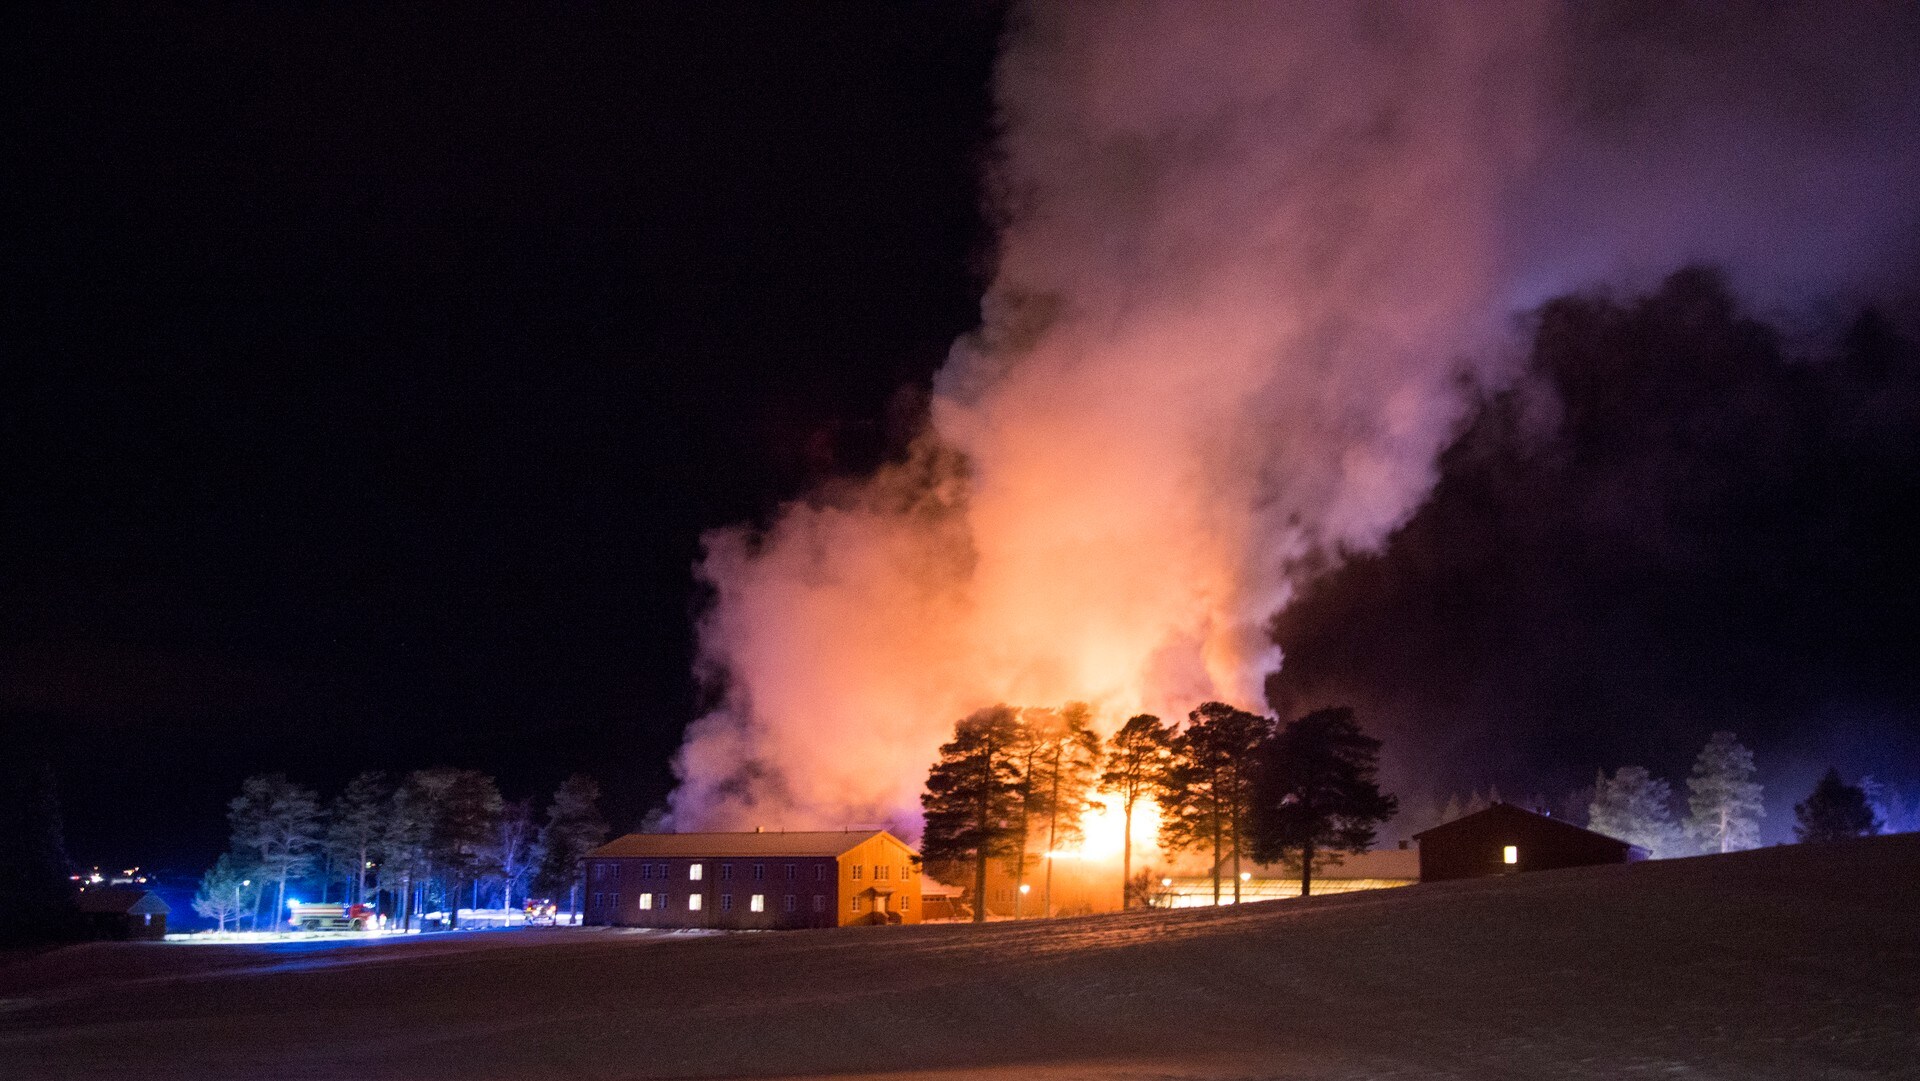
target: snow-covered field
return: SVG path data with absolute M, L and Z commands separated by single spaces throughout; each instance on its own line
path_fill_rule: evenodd
M 1709 1078 L 1733 1081 L 1920 1077 L 1920 834 L 1845 843 L 1240 906 L 1039 922 L 704 936 L 541 930 L 184 949 L 168 945 L 93 945 L 50 952 L 0 968 L 0 1078 L 420 1079 L 855 1076 L 934 1079 L 1229 1078 Z

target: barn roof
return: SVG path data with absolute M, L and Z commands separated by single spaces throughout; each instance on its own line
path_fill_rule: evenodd
M 1645 849 L 1618 838 L 1576 826 L 1571 823 L 1502 802 L 1497 802 L 1488 807 L 1413 835 L 1417 842 L 1434 835 L 1446 835 L 1492 825 L 1500 821 L 1527 820 L 1554 831 L 1582 835 L 1627 850 L 1637 850 L 1646 855 Z
M 76 900 L 78 908 L 84 913 L 125 914 L 148 914 L 163 915 L 170 912 L 170 907 L 156 894 L 149 890 L 127 887 L 98 886 L 80 890 Z
M 876 837 L 885 836 L 903 848 L 908 847 L 884 830 L 871 829 L 848 831 L 653 833 L 629 833 L 587 853 L 590 858 L 647 857 L 717 857 L 786 856 L 809 857 L 838 856 Z

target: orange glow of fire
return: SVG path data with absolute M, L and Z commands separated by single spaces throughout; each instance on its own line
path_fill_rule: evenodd
M 1083 839 L 1078 848 L 1053 852 L 1054 858 L 1075 858 L 1120 864 L 1126 825 L 1119 797 L 1113 793 L 1101 792 L 1094 795 L 1099 804 L 1086 811 L 1081 820 Z M 1135 805 L 1131 826 L 1133 861 L 1139 867 L 1143 856 L 1156 853 L 1160 816 L 1158 807 L 1151 799 L 1141 799 Z

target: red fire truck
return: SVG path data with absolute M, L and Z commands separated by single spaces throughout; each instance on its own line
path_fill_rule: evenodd
M 361 904 L 348 905 L 289 902 L 290 925 L 301 930 L 314 931 L 337 931 L 358 932 L 378 928 L 378 918 L 372 906 Z

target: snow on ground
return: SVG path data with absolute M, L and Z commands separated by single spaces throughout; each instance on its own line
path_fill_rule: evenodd
M 757 1076 L 914 1077 L 920 1081 L 1240 1078 L 1783 1079 L 1920 1078 L 1920 834 L 1852 842 L 1209 909 L 1010 923 L 703 936 L 546 929 L 184 949 L 165 944 L 98 944 L 55 951 L 0 967 L 0 1078 L 582 1079 Z

